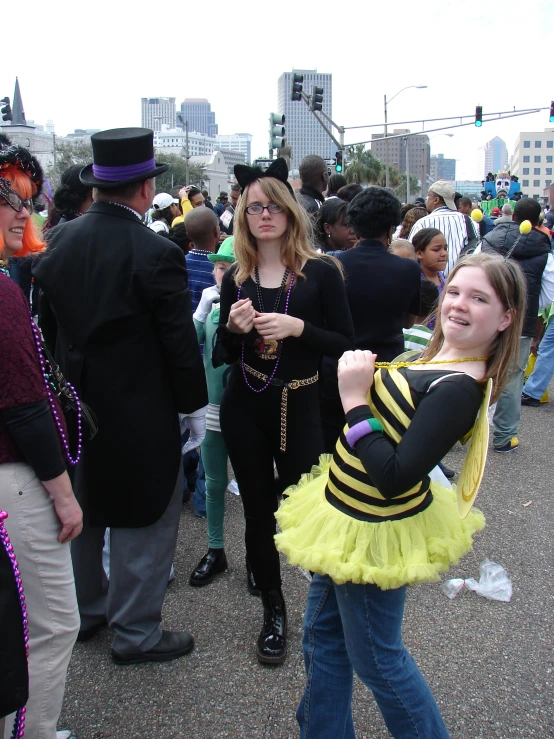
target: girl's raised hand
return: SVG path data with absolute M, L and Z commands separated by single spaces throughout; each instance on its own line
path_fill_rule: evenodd
M 338 367 L 338 385 L 344 412 L 348 413 L 352 408 L 367 404 L 366 397 L 373 383 L 377 355 L 367 351 L 358 350 L 345 352 L 339 360 Z

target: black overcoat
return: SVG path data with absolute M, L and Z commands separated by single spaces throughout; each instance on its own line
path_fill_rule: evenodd
M 91 526 L 142 527 L 155 523 L 165 511 L 173 491 L 181 462 L 178 412 L 188 413 L 208 404 L 204 371 L 193 322 L 183 253 L 173 243 L 144 226 L 132 212 L 115 204 L 97 202 L 81 217 L 51 230 L 47 250 L 33 270 L 42 290 L 40 326 L 65 376 L 98 416 L 99 434 L 85 445 L 75 478 L 75 490 Z

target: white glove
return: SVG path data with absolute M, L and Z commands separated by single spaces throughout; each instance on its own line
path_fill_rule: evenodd
M 190 432 L 189 438 L 182 448 L 182 455 L 186 454 L 187 452 L 200 446 L 205 437 L 206 431 L 206 418 L 207 406 L 197 410 L 190 414 L 180 415 L 180 423 L 181 435 L 188 429 Z
M 220 288 L 216 285 L 203 289 L 201 299 L 193 316 L 193 318 L 204 324 L 211 310 L 214 302 L 219 302 L 220 298 Z

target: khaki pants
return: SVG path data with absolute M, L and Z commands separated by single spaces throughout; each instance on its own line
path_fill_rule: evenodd
M 67 668 L 80 625 L 69 546 L 58 542 L 61 525 L 56 515 L 52 499 L 29 466 L 22 463 L 7 463 L 0 465 L 0 508 L 7 511 L 9 515 L 5 525 L 14 548 L 24 586 L 29 623 L 29 698 L 26 715 L 25 739 L 55 739 L 57 723 L 62 706 Z M 10 738 L 14 715 L 6 717 L 4 739 Z

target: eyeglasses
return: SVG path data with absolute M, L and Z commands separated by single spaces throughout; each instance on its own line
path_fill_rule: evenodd
M 23 200 L 19 194 L 9 188 L 2 188 L 0 191 L 0 195 L 11 208 L 18 213 L 21 212 L 24 207 L 28 210 L 29 214 L 33 214 L 34 210 L 34 207 L 32 199 Z
M 283 213 L 284 209 L 276 203 L 270 203 L 269 205 L 263 206 L 259 204 L 255 204 L 247 206 L 245 210 L 247 214 L 254 215 L 261 215 L 265 209 L 271 214 L 276 214 Z

